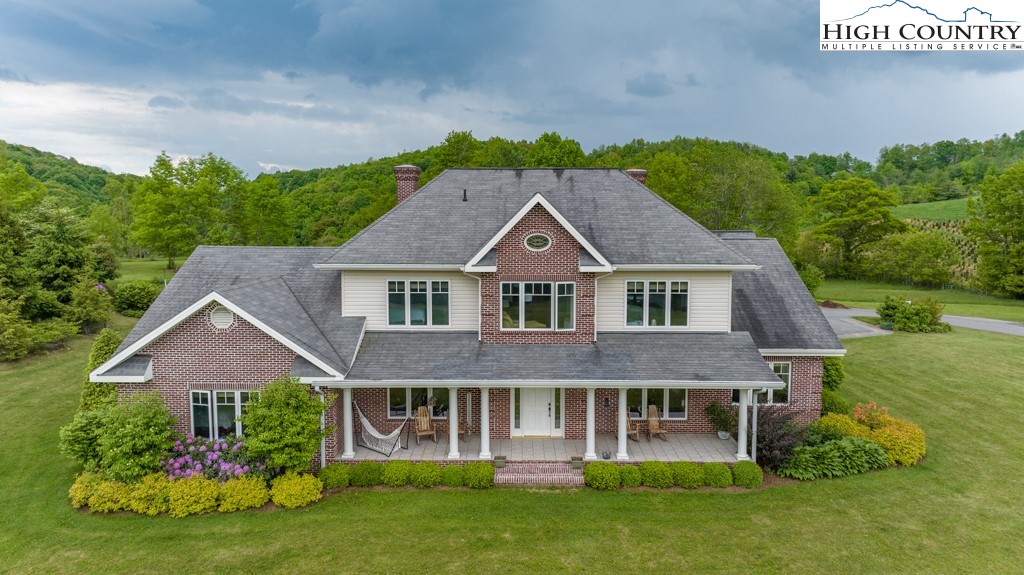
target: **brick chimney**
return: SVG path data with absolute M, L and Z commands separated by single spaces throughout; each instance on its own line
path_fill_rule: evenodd
M 397 193 L 397 203 L 401 203 L 417 191 L 419 183 L 420 168 L 416 166 L 407 164 L 405 165 L 398 165 L 393 168 L 396 177 Z
M 626 170 L 625 169 L 625 173 L 641 184 L 644 185 L 648 174 L 647 170 L 636 168 L 631 168 Z

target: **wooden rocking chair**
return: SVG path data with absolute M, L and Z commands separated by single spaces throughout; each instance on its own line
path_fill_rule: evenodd
M 647 438 L 649 442 L 653 436 L 661 438 L 662 440 L 667 441 L 667 433 L 661 426 L 660 418 L 658 412 L 657 406 L 653 405 L 648 405 L 648 425 Z
M 437 441 L 436 434 L 428 406 L 420 406 L 417 410 L 415 421 L 416 444 L 419 445 L 421 436 L 429 436 L 436 443 Z
M 637 422 L 633 420 L 627 415 L 626 422 L 626 429 L 627 437 L 639 442 L 639 437 L 640 431 Z

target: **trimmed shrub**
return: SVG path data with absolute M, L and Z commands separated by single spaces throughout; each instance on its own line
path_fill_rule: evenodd
M 441 469 L 436 463 L 430 462 L 422 462 L 417 464 L 413 465 L 410 475 L 410 483 L 414 486 L 421 489 L 435 487 L 441 482 Z
M 410 461 L 390 461 L 384 464 L 381 479 L 384 484 L 390 487 L 399 487 L 407 485 L 410 479 L 410 474 L 413 466 Z
M 915 424 L 895 418 L 890 418 L 889 422 L 882 427 L 871 432 L 870 440 L 876 443 L 886 452 L 889 465 L 898 464 L 904 466 L 913 466 L 926 455 L 926 446 L 925 435 L 922 429 Z
M 722 488 L 731 486 L 733 482 L 732 474 L 727 465 L 723 463 L 713 462 L 711 463 L 705 463 L 702 467 L 704 485 L 712 487 Z
M 160 473 L 146 475 L 139 483 L 132 485 L 131 494 L 127 507 L 132 511 L 140 514 L 152 516 L 168 512 L 170 508 L 169 498 L 170 482 L 166 476 Z
M 179 518 L 194 514 L 208 513 L 216 510 L 220 486 L 219 482 L 199 476 L 169 481 L 169 515 Z
M 465 479 L 465 486 L 478 489 L 491 488 L 494 484 L 494 476 L 495 470 L 492 464 L 482 462 L 473 462 L 466 464 L 464 469 Z
M 897 464 L 905 466 L 915 465 L 926 453 L 926 443 L 924 431 L 912 423 L 890 416 L 885 408 L 879 408 L 874 402 L 867 404 L 858 404 L 854 411 L 855 417 L 866 423 L 861 423 L 846 415 L 829 414 L 813 424 L 810 429 L 813 435 L 807 443 L 820 444 L 845 437 L 857 437 L 870 440 L 886 451 L 889 466 Z
M 867 438 L 870 434 L 870 429 L 852 419 L 849 415 L 836 413 L 824 414 L 820 419 L 809 426 L 808 433 L 808 443 L 821 443 L 846 437 L 858 437 Z
M 372 461 L 364 461 L 356 464 L 351 471 L 350 485 L 357 487 L 369 487 L 382 485 L 382 478 L 383 466 L 380 462 Z
M 270 492 L 270 497 L 276 505 L 287 508 L 295 508 L 305 506 L 318 500 L 322 497 L 323 484 L 318 478 L 310 474 L 300 474 L 293 471 L 273 480 Z
M 587 464 L 584 468 L 583 472 L 585 483 L 587 486 L 600 490 L 608 490 L 617 489 L 621 484 L 621 472 L 619 466 L 613 463 L 601 461 Z
M 879 429 L 889 423 L 892 418 L 889 414 L 887 408 L 878 406 L 874 401 L 867 403 L 858 403 L 855 407 L 853 413 L 853 419 L 859 423 L 873 430 Z
M 465 485 L 465 477 L 464 470 L 461 466 L 455 465 L 448 465 L 441 469 L 440 481 L 442 485 L 453 487 L 461 487 Z
M 75 509 L 79 509 L 87 505 L 89 499 L 93 494 L 98 484 L 103 480 L 100 474 L 86 471 L 78 475 L 69 490 L 69 498 L 71 506 Z
M 326 489 L 344 488 L 349 486 L 352 471 L 349 465 L 338 463 L 327 465 L 319 471 L 318 476 Z
M 622 487 L 639 487 L 642 483 L 642 475 L 638 467 L 631 465 L 624 465 L 619 468 Z
M 128 483 L 137 481 L 147 474 L 161 470 L 161 460 L 164 453 L 173 447 L 173 433 L 171 429 L 176 421 L 155 391 L 133 394 L 128 401 L 114 405 L 105 411 L 98 437 L 98 451 L 101 467 L 110 478 Z
M 822 404 L 821 415 L 832 413 L 848 414 L 850 410 L 850 404 L 836 392 L 830 389 L 823 389 L 822 394 Z
M 82 391 L 79 404 L 79 410 L 84 411 L 106 406 L 110 402 L 116 399 L 116 384 L 110 383 L 93 383 L 88 380 L 89 373 L 104 363 L 112 357 L 124 338 L 114 330 L 109 328 L 105 328 L 99 332 L 92 345 L 89 356 L 88 365 L 85 371 Z
M 907 303 L 905 299 L 892 296 L 887 296 L 876 310 L 883 324 L 887 323 L 892 325 L 895 330 L 914 333 L 921 332 L 948 332 L 951 328 L 949 324 L 941 321 L 944 306 L 933 298 L 926 298 L 920 302 Z
M 697 488 L 703 485 L 703 473 L 700 466 L 692 462 L 675 462 L 670 465 L 672 472 L 674 485 L 689 489 Z
M 751 461 L 740 461 L 732 466 L 732 472 L 733 484 L 742 487 L 750 489 L 760 486 L 763 482 L 763 473 L 759 465 Z
M 673 474 L 667 463 L 659 461 L 644 461 L 639 467 L 642 479 L 642 485 L 655 488 L 668 488 L 674 485 Z
M 100 481 L 94 488 L 88 499 L 88 504 L 91 511 L 96 512 L 113 512 L 122 511 L 128 509 L 132 494 L 132 487 L 126 484 L 118 481 Z
M 66 457 L 81 464 L 86 471 L 96 471 L 100 469 L 99 437 L 103 429 L 107 410 L 97 407 L 93 410 L 77 412 L 71 422 L 60 429 L 59 436 L 59 445 L 62 452 Z M 107 406 L 112 405 L 112 400 L 107 400 Z
M 160 288 L 151 282 L 144 280 L 130 280 L 119 283 L 114 291 L 113 305 L 116 310 L 124 315 L 132 317 L 141 317 L 160 293 Z
M 823 375 L 822 382 L 823 388 L 834 392 L 838 390 L 845 380 L 846 374 L 842 357 L 825 357 L 823 360 Z
M 279 468 L 289 471 L 299 471 L 308 468 L 322 438 L 334 433 L 332 428 L 320 430 L 321 417 L 332 402 L 323 400 L 311 391 L 310 385 L 299 384 L 297 379 L 284 377 L 269 383 L 261 393 L 252 395 L 242 419 L 245 428 L 246 444 L 250 456 L 265 463 L 268 468 Z
M 264 479 L 257 476 L 241 476 L 227 481 L 220 486 L 220 502 L 217 510 L 223 512 L 230 512 L 261 507 L 270 499 L 270 492 Z
M 872 441 L 856 437 L 845 437 L 841 439 L 832 440 L 816 446 L 802 446 L 796 449 L 793 457 L 785 468 L 779 469 L 779 475 L 804 480 L 841 477 L 865 472 L 869 470 L 886 467 L 888 458 L 885 451 Z

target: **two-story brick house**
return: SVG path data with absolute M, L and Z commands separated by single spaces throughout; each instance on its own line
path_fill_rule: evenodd
M 156 388 L 166 400 L 182 432 L 215 437 L 243 431 L 237 420 L 251 391 L 278 377 L 289 374 L 338 399 L 324 421 L 338 430 L 321 446 L 323 460 L 355 458 L 361 421 L 353 415 L 355 403 L 373 428 L 385 433 L 404 423 L 420 405 L 429 405 L 437 428 L 448 435 L 448 460 L 491 459 L 491 439 L 547 437 L 584 440 L 583 457 L 593 459 L 598 434 L 614 434 L 617 459 L 630 460 L 627 421 L 646 422 L 648 406 L 654 405 L 670 433 L 703 434 L 714 432 L 703 410 L 709 402 L 739 403 L 740 423 L 735 458 L 747 458 L 745 409 L 756 391 L 760 401 L 786 405 L 804 422 L 818 418 L 821 402 L 822 356 L 843 355 L 844 349 L 776 241 L 744 232 L 710 232 L 644 187 L 643 170 L 583 169 L 458 169 L 446 171 L 420 190 L 416 166 L 397 166 L 397 206 L 339 248 L 199 247 L 132 331 L 113 358 L 90 374 L 93 381 L 116 381 L 122 394 Z M 459 427 L 479 437 L 474 453 L 460 451 Z

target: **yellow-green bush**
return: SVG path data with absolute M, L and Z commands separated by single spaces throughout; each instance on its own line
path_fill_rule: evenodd
M 822 436 L 824 440 L 840 439 L 849 436 L 855 437 L 868 438 L 871 432 L 870 428 L 856 421 L 848 415 L 839 413 L 828 413 L 815 422 L 811 424 L 810 430 Z
M 702 470 L 704 478 L 703 484 L 707 486 L 722 488 L 731 486 L 733 482 L 732 474 L 729 468 L 723 463 L 715 462 L 706 463 L 702 466 Z
M 88 504 L 89 497 L 93 494 L 97 485 L 103 480 L 99 474 L 90 472 L 84 472 L 79 474 L 75 481 L 69 489 L 69 497 L 72 508 L 79 509 Z
M 305 506 L 322 498 L 323 483 L 316 477 L 309 474 L 299 474 L 295 472 L 290 472 L 273 480 L 270 492 L 271 498 L 275 504 L 287 508 L 295 508 Z
M 131 486 L 131 495 L 128 505 L 129 509 L 137 513 L 152 516 L 168 512 L 170 508 L 170 481 L 163 473 L 155 473 L 146 476 L 138 483 Z
M 169 514 L 173 517 L 183 517 L 193 514 L 199 514 L 211 512 L 217 509 L 217 503 L 220 485 L 217 481 L 198 476 L 171 481 L 169 487 Z
M 96 512 L 112 512 L 127 510 L 132 493 L 132 490 L 130 486 L 120 482 L 114 481 L 102 481 L 97 484 L 88 499 L 88 504 L 91 511 Z
M 228 480 L 220 486 L 220 502 L 217 510 L 224 512 L 230 512 L 263 506 L 270 498 L 270 493 L 265 481 L 262 477 L 254 476 L 241 476 Z
M 900 419 L 890 417 L 888 421 L 881 427 L 871 432 L 869 439 L 877 444 L 885 450 L 887 454 L 889 465 L 898 464 L 904 466 L 910 466 L 916 464 L 926 453 L 925 435 L 922 429 L 914 424 Z

